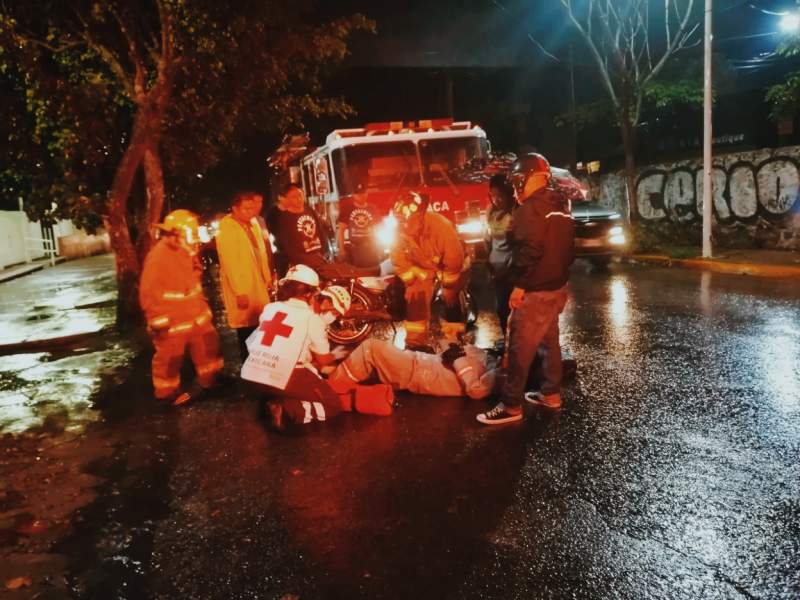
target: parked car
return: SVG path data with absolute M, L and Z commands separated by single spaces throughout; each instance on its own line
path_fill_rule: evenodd
M 565 169 L 551 168 L 558 184 L 572 199 L 572 213 L 576 223 L 575 238 L 576 257 L 584 258 L 597 265 L 607 265 L 613 256 L 620 255 L 626 250 L 628 241 L 622 217 L 618 212 L 591 201 L 588 187 Z

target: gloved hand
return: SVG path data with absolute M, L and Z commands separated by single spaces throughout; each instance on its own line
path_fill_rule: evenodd
M 449 369 L 454 370 L 453 364 L 455 360 L 467 355 L 463 348 L 460 344 L 450 343 L 448 349 L 444 351 L 441 355 L 442 364 Z
M 169 330 L 170 322 L 167 317 L 159 317 L 161 318 L 154 319 L 148 322 L 147 327 L 147 331 L 151 338 L 159 338 L 165 337 Z

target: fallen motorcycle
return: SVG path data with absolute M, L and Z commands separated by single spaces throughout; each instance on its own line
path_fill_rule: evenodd
M 404 320 L 406 312 L 405 289 L 402 281 L 394 275 L 387 276 L 332 278 L 327 283 L 343 286 L 351 293 L 351 307 L 345 315 L 328 327 L 329 338 L 336 343 L 347 345 L 355 344 L 367 338 L 381 324 L 388 325 L 396 333 L 395 322 Z M 460 296 L 461 309 L 469 325 L 477 321 L 477 308 L 469 291 L 465 287 Z M 434 299 L 439 299 L 441 290 L 437 285 L 434 295 Z

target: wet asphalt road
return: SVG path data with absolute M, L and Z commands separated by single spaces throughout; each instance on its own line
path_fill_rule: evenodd
M 162 410 L 149 399 L 146 356 L 131 361 L 125 381 L 111 381 L 96 398 L 102 418 L 89 428 L 83 442 L 110 437 L 113 451 L 99 453 L 81 472 L 93 478 L 95 498 L 70 519 L 69 530 L 49 550 L 64 559 L 67 591 L 83 598 L 795 598 L 800 588 L 800 284 L 686 271 L 613 265 L 608 272 L 593 272 L 580 263 L 574 271 L 572 299 L 561 320 L 564 346 L 579 362 L 578 380 L 564 389 L 564 409 L 556 415 L 531 412 L 524 424 L 482 429 L 473 418 L 486 404 L 474 401 L 404 396 L 394 416 L 386 418 L 347 415 L 288 438 L 267 433 L 258 418 L 258 406 L 235 390 L 179 410 Z M 498 333 L 489 312 L 481 314 L 476 342 L 487 345 Z M 235 355 L 234 339 L 225 335 L 226 355 Z M 487 308 L 486 286 L 477 281 L 481 304 Z

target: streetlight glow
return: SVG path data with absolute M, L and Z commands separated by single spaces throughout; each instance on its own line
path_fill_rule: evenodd
M 800 15 L 793 13 L 783 15 L 779 23 L 780 30 L 786 33 L 796 33 L 800 28 Z

